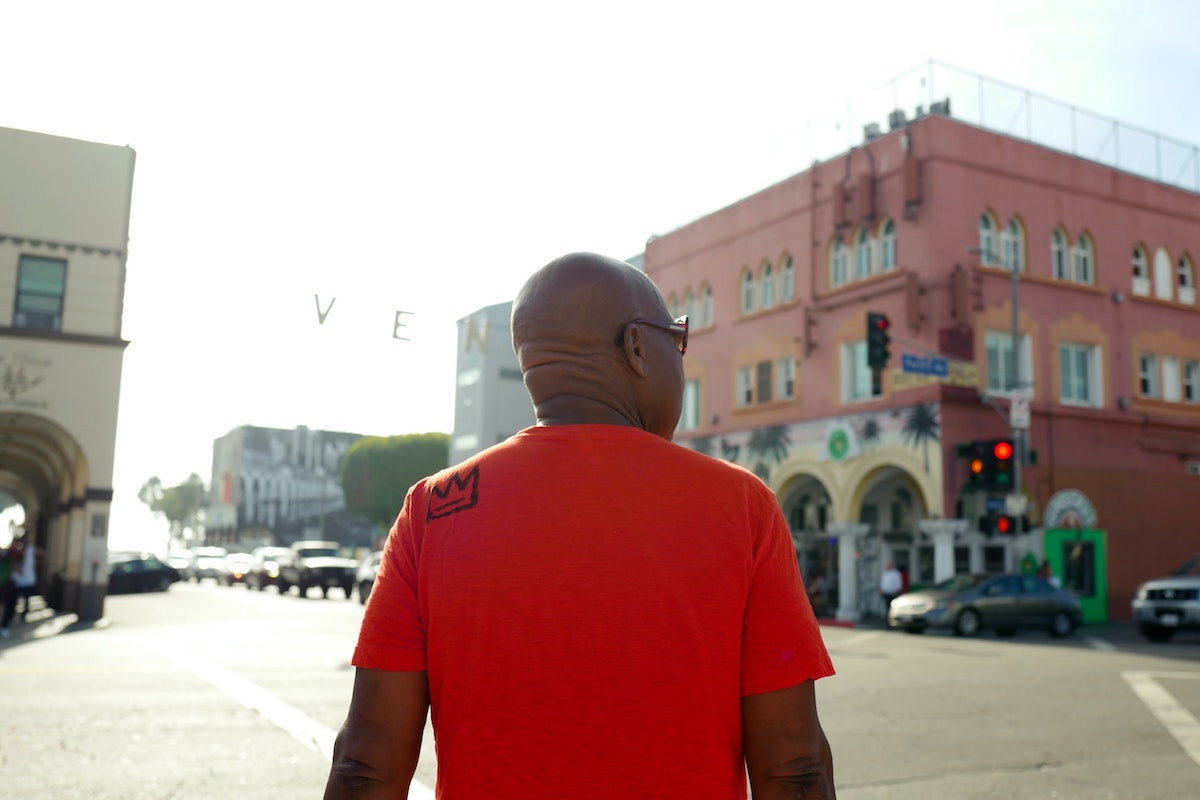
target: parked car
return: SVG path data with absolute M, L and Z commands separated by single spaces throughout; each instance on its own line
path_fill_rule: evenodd
M 186 576 L 194 556 L 190 550 L 177 550 L 169 553 L 166 560 L 168 564 L 180 572 L 181 576 Z
M 279 568 L 279 560 L 290 555 L 290 548 L 273 546 L 262 546 L 251 551 L 251 565 L 247 575 L 247 588 L 255 588 L 261 591 L 268 586 L 278 586 Z
M 1046 630 L 1054 637 L 1067 637 L 1083 622 L 1080 601 L 1076 595 L 1053 586 L 1048 581 L 1036 576 L 1008 573 L 1004 574 L 970 574 L 958 575 L 931 588 L 903 594 L 893 600 L 888 613 L 888 626 L 919 633 L 929 628 L 946 628 L 961 636 L 972 636 L 984 629 L 991 629 L 1002 635 L 1010 635 L 1018 629 L 1029 628 Z
M 150 591 L 167 591 L 171 584 L 182 580 L 181 574 L 173 567 L 148 552 L 134 555 L 124 555 L 117 559 L 110 561 L 108 567 L 108 594 L 113 594 Z
M 205 578 L 216 579 L 227 555 L 227 548 L 214 546 L 195 547 L 192 552 L 192 561 L 188 568 L 185 577 L 198 583 Z
M 376 575 L 382 556 L 382 551 L 375 551 L 368 554 L 359 565 L 356 576 L 356 582 L 358 595 L 362 604 L 366 603 L 372 590 Z
M 1196 554 L 1169 576 L 1148 581 L 1139 586 L 1131 604 L 1134 618 L 1139 624 L 1142 634 L 1151 641 L 1169 641 L 1179 629 L 1200 630 L 1200 554 Z
M 297 586 L 301 597 L 305 597 L 310 587 L 319 587 L 326 598 L 331 587 L 340 587 L 347 599 L 351 598 L 356 579 L 358 561 L 340 556 L 340 547 L 336 542 L 307 540 L 294 543 L 291 547 L 289 555 L 279 562 L 278 588 L 281 594 L 287 593 L 291 586 Z
M 252 565 L 252 556 L 248 553 L 231 553 L 225 557 L 217 574 L 217 582 L 222 585 L 231 586 L 235 583 L 240 583 L 247 585 L 246 581 L 248 572 Z

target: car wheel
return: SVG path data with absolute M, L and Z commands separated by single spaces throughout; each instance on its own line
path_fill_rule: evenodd
M 959 614 L 956 621 L 954 630 L 957 636 L 974 636 L 980 631 L 981 625 L 981 621 L 979 613 L 972 609 L 966 609 Z
M 300 582 L 302 583 L 297 584 L 299 596 L 303 599 L 306 599 L 309 587 L 306 583 Z
M 278 592 L 281 595 L 287 594 L 290 589 L 290 584 L 280 579 L 277 584 Z
M 1070 616 L 1064 612 L 1057 612 L 1052 617 L 1050 623 L 1050 635 L 1056 638 L 1065 638 L 1071 635 L 1074 630 L 1074 623 Z
M 329 590 L 330 589 L 326 586 L 321 587 L 322 596 L 324 599 L 328 599 Z
M 171 582 L 169 578 L 164 576 L 159 579 L 158 587 L 157 587 L 159 591 L 164 592 L 168 591 Z
M 358 584 L 358 595 L 361 603 L 365 605 L 371 592 L 372 585 L 367 581 L 363 581 Z
M 354 583 L 345 583 L 342 585 L 342 589 L 345 595 L 346 599 L 352 599 L 354 591 Z
M 1174 636 L 1175 629 L 1149 623 L 1145 623 L 1141 625 L 1141 632 L 1148 640 L 1156 642 L 1164 642 L 1168 641 Z

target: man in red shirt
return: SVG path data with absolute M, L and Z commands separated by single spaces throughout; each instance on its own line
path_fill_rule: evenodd
M 348 717 L 337 739 L 325 798 L 405 798 L 416 767 L 427 710 L 431 708 L 438 760 L 438 798 L 677 798 L 727 800 L 745 797 L 747 773 L 754 798 L 834 798 L 832 757 L 816 711 L 814 680 L 834 673 L 803 587 L 788 527 L 770 490 L 749 471 L 669 443 L 681 412 L 688 322 L 671 320 L 660 292 L 644 274 L 624 263 L 590 254 L 559 258 L 532 276 L 513 303 L 512 339 L 536 413 L 537 426 L 411 487 L 388 539 L 352 661 L 357 669 Z

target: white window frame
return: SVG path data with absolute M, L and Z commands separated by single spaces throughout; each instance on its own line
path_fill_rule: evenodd
M 1094 249 L 1089 236 L 1085 233 L 1080 236 L 1072 248 L 1072 275 L 1071 280 L 1079 284 L 1090 285 L 1094 283 Z
M 1008 396 L 1013 393 L 1011 387 L 1007 386 L 1011 371 L 1011 354 L 1012 336 L 1010 332 L 994 331 L 985 331 L 985 384 L 989 395 Z M 1029 334 L 1023 333 L 1018 337 L 1021 350 L 1017 388 L 1030 397 L 1034 396 L 1032 361 L 1032 340 Z M 993 353 L 998 359 L 993 370 Z M 994 376 L 1000 379 L 993 382 Z
M 855 259 L 856 265 L 855 280 L 862 280 L 871 276 L 872 272 L 873 250 L 873 241 L 868 231 L 863 227 L 857 236 L 855 247 Z
M 1100 408 L 1104 406 L 1103 387 L 1103 369 L 1102 350 L 1099 346 L 1068 342 L 1059 342 L 1059 378 L 1060 402 L 1066 405 Z M 1081 397 L 1073 395 L 1080 378 L 1076 373 L 1081 364 L 1085 373 L 1082 377 L 1082 384 L 1085 395 Z
M 830 252 L 830 281 L 831 287 L 839 287 L 847 283 L 847 248 L 840 233 L 835 239 Z
M 1157 299 L 1172 300 L 1174 296 L 1175 272 L 1174 265 L 1167 251 L 1162 247 L 1155 251 L 1153 266 L 1153 283 L 1154 295 Z
M 1068 280 L 1070 265 L 1068 258 L 1070 249 L 1069 240 L 1060 227 L 1053 231 L 1051 242 L 1051 255 L 1052 277 L 1059 280 Z
M 775 304 L 775 298 L 776 278 L 774 273 L 773 266 L 769 261 L 765 261 L 762 267 L 761 304 L 761 308 L 772 308 Z
M 882 272 L 888 272 L 897 268 L 897 240 L 896 225 L 891 218 L 885 220 L 881 228 L 881 263 L 880 267 Z
M 684 431 L 694 430 L 700 427 L 700 382 L 697 378 L 685 381 L 681 414 L 677 430 Z
M 1182 401 L 1188 403 L 1200 403 L 1200 360 L 1186 360 L 1183 365 L 1182 386 Z
M 1140 353 L 1139 358 L 1139 375 L 1138 392 L 1141 397 L 1157 399 L 1161 396 L 1159 368 L 1157 355 L 1152 353 Z
M 755 365 L 746 365 L 738 368 L 737 377 L 737 386 L 736 405 L 740 408 L 746 408 L 753 404 L 755 384 Z
M 790 400 L 795 398 L 795 358 L 790 356 L 778 360 L 775 369 L 776 387 L 775 395 L 777 400 Z
M 1190 257 L 1185 253 L 1178 258 L 1176 271 L 1179 302 L 1191 305 L 1195 303 L 1196 295 L 1196 284 L 1194 266 Z
M 1020 222 L 1014 216 L 1000 236 L 1002 266 L 1009 271 L 1024 272 L 1024 230 Z
M 754 306 L 756 290 L 756 286 L 753 273 L 748 269 L 744 272 L 742 280 L 741 309 L 743 315 L 751 314 L 754 310 Z
M 785 258 L 782 271 L 783 276 L 782 287 L 782 302 L 789 302 L 795 298 L 795 275 L 794 260 L 790 255 Z
M 1175 356 L 1165 356 L 1161 358 L 1162 366 L 1162 398 L 1169 402 L 1182 402 L 1182 384 L 1179 358 Z
M 981 215 L 979 222 L 980 254 L 981 262 L 986 265 L 996 266 L 1000 254 L 997 244 L 998 223 L 990 213 L 986 212 Z
M 1146 251 L 1141 245 L 1136 245 L 1131 259 L 1132 275 L 1132 293 L 1141 296 L 1148 296 L 1151 291 L 1151 284 L 1149 272 L 1149 261 Z
M 700 323 L 699 327 L 707 327 L 712 325 L 714 321 L 713 316 L 714 311 L 712 287 L 708 283 L 701 287 L 701 298 Z
M 867 364 L 867 354 L 866 339 L 843 343 L 841 347 L 841 394 L 843 404 L 871 401 L 881 395 L 873 392 L 873 381 L 871 371 Z

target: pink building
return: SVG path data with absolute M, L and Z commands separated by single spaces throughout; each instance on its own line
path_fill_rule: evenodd
M 1019 570 L 1046 559 L 1069 587 L 1085 596 L 1085 619 L 1128 618 L 1137 583 L 1173 569 L 1200 546 L 1200 318 L 1194 259 L 1200 258 L 1200 195 L 937 114 L 919 117 L 838 156 L 646 244 L 645 268 L 677 312 L 691 316 L 684 415 L 676 441 L 753 468 L 775 491 L 791 525 L 805 576 L 822 571 L 836 587 L 837 616 L 850 619 L 883 609 L 876 586 L 884 564 L 894 560 L 920 586 L 966 571 Z M 968 462 L 955 455 L 960 442 L 1009 438 L 1013 384 L 1030 399 L 1029 442 L 1037 461 L 1021 468 L 1028 529 L 1018 536 L 982 530 L 979 522 L 1008 495 L 967 488 Z M 891 322 L 891 358 L 878 386 L 873 385 L 864 344 L 868 311 L 886 314 Z M 1018 271 L 1020 375 L 1012 376 L 1014 267 Z M 945 376 L 916 374 L 902 366 L 939 370 L 944 357 Z

